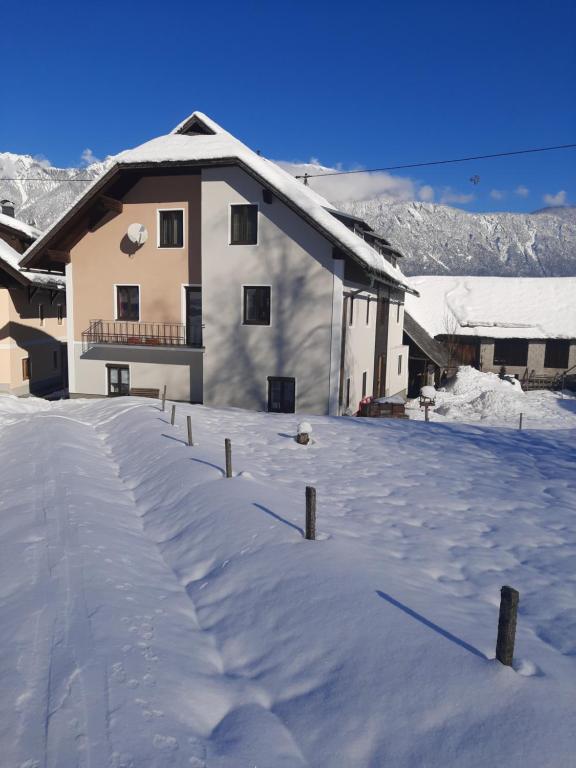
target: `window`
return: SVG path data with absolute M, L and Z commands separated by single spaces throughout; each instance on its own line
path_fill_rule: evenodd
M 398 358 L 398 375 L 401 375 L 402 371 L 402 355 L 399 355 Z
M 515 339 L 496 339 L 494 346 L 494 365 L 526 366 L 528 353 L 528 341 Z
M 247 325 L 270 325 L 271 289 L 269 286 L 246 286 L 244 289 L 244 308 L 243 306 L 244 317 L 243 322 Z
M 139 321 L 140 316 L 139 309 L 139 286 L 116 286 L 117 297 L 116 312 L 116 320 Z
M 556 368 L 567 369 L 569 364 L 570 341 L 566 340 L 546 340 L 544 367 L 549 368 Z
M 29 380 L 31 376 L 31 367 L 29 358 L 23 358 L 22 361 L 22 380 Z
M 231 225 L 230 244 L 257 244 L 258 226 L 258 206 L 253 204 L 248 204 L 244 205 L 231 205 Z
M 63 323 L 63 305 L 58 303 L 57 308 L 57 319 L 58 325 L 62 325 Z
M 53 351 L 53 366 L 54 370 L 57 370 L 58 368 L 58 351 Z
M 353 326 L 354 318 L 354 297 L 349 297 L 349 326 L 351 327 Z
M 369 297 L 366 301 L 366 325 L 369 325 L 370 321 L 370 301 Z
M 286 413 L 295 413 L 295 379 L 288 377 L 268 377 L 268 408 L 269 412 Z
M 44 326 L 44 305 L 39 303 L 38 308 L 38 315 L 40 326 Z
M 347 410 L 350 406 L 350 378 L 346 378 L 346 387 L 345 406 Z
M 366 396 L 367 386 L 367 372 L 363 372 L 362 379 L 362 398 L 363 400 Z
M 184 243 L 183 240 L 183 222 L 184 214 L 183 210 L 158 210 L 158 224 L 159 228 L 158 239 L 158 247 L 163 248 L 182 248 Z

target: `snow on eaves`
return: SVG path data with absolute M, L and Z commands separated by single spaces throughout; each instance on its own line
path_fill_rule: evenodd
M 0 225 L 7 228 L 11 229 L 17 233 L 31 239 L 35 240 L 41 236 L 42 232 L 36 228 L 16 218 L 0 213 Z
M 432 337 L 453 333 L 475 337 L 539 339 L 576 339 L 576 277 L 543 278 L 464 276 L 422 276 L 411 278 L 411 284 L 420 294 L 418 300 L 411 296 L 406 297 L 406 310 Z
M 50 287 L 62 289 L 65 288 L 65 277 L 61 275 L 35 272 L 21 269 L 19 265 L 22 256 L 5 241 L 0 238 L 0 270 L 3 264 L 12 270 L 20 273 L 32 284 L 44 287 Z

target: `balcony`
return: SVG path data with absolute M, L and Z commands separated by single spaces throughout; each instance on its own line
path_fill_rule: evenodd
M 182 323 L 158 322 L 106 321 L 100 319 L 91 321 L 88 329 L 82 332 L 82 348 L 84 354 L 94 347 L 101 345 L 108 345 L 152 348 L 157 347 L 202 348 L 202 325 L 187 325 Z

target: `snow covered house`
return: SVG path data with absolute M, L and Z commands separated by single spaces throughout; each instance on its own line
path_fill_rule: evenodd
M 205 115 L 196 111 L 170 133 L 117 155 L 114 163 L 27 252 L 22 262 L 28 268 L 62 269 L 67 276 L 69 383 L 71 395 L 114 395 L 166 389 L 170 399 L 260 410 L 330 414 L 356 411 L 362 396 L 405 394 L 407 383 L 407 349 L 403 342 L 404 295 L 413 289 L 395 263 L 399 254 L 366 225 L 342 212 L 272 162 L 255 153 Z
M 499 372 L 502 368 L 522 381 L 526 388 L 550 385 L 562 376 L 576 374 L 576 277 L 547 278 L 424 276 L 411 278 L 411 283 L 421 294 L 417 301 L 407 298 L 406 313 L 435 340 L 443 342 L 446 356 L 446 365 L 469 364 L 483 371 Z
M 42 394 L 61 387 L 65 383 L 67 362 L 66 343 L 65 279 L 62 275 L 30 272 L 20 268 L 21 253 L 41 234 L 38 230 L 8 214 L 0 214 L 0 391 L 18 395 Z

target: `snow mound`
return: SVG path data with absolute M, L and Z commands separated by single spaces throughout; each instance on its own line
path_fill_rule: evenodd
M 488 372 L 484 373 L 469 366 L 461 366 L 453 382 L 440 395 L 436 413 L 445 416 L 454 416 L 461 415 L 467 419 L 477 420 L 494 419 L 504 419 L 520 414 L 525 406 L 524 401 L 525 395 L 518 380 L 514 379 L 502 379 L 496 374 Z

